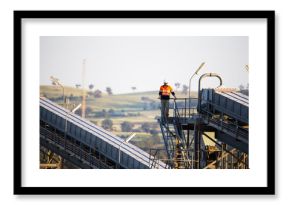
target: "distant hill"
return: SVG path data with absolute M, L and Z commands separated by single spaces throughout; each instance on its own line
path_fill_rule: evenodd
M 87 89 L 86 108 L 87 108 L 86 117 L 95 122 L 101 123 L 104 118 L 111 118 L 115 122 L 119 124 L 124 121 L 128 121 L 137 123 L 148 122 L 156 122 L 155 117 L 160 115 L 160 99 L 158 99 L 158 91 L 136 92 L 129 93 L 123 94 L 109 95 L 105 93 L 102 93 L 102 97 L 97 98 L 89 93 Z M 40 86 L 40 96 L 43 96 L 57 103 L 62 104 L 63 102 L 62 89 L 56 86 L 46 86 L 42 85 L 44 86 Z M 82 89 L 78 89 L 73 87 L 65 87 L 65 96 L 69 98 L 69 103 L 75 106 L 82 102 Z M 186 98 L 189 96 L 177 91 L 175 95 L 179 98 Z M 196 92 L 193 92 L 191 96 L 196 96 Z M 182 99 L 179 103 L 183 103 Z
M 105 92 L 102 93 L 103 97 L 107 97 L 114 98 L 114 96 L 118 96 L 126 98 L 131 96 L 132 98 L 130 99 L 135 99 L 135 97 L 145 96 L 158 100 L 158 90 L 154 91 L 152 91 L 138 92 L 136 91 L 128 93 L 122 94 L 114 94 L 110 96 Z M 40 96 L 42 96 L 46 95 L 48 98 L 53 97 L 58 97 L 62 95 L 62 88 L 57 86 L 47 85 L 41 85 L 40 88 Z M 77 96 L 82 96 L 82 88 L 78 88 L 66 86 L 64 88 L 65 96 L 72 96 L 70 95 Z M 181 98 L 185 98 L 189 96 L 183 94 L 179 91 L 175 91 L 177 97 Z M 191 96 L 195 97 L 197 96 L 197 92 L 192 92 Z M 86 92 L 89 92 L 89 90 L 86 90 Z
M 62 92 L 63 92 L 62 88 L 58 86 L 46 85 L 41 85 L 40 88 L 40 96 L 45 96 L 49 98 L 53 98 L 57 97 L 62 96 Z M 65 86 L 64 89 L 65 96 L 69 96 L 73 95 L 76 96 L 81 96 L 82 94 L 82 89 L 78 89 L 73 87 Z

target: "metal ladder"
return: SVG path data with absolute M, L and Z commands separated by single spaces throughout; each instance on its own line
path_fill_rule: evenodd
M 167 151 L 168 159 L 173 162 L 171 166 L 175 168 L 185 168 L 189 166 L 191 166 L 189 162 L 190 162 L 189 158 L 188 153 L 184 151 L 185 149 L 185 140 L 179 113 L 176 101 L 174 101 L 173 115 L 171 124 L 169 121 L 169 118 L 164 117 L 159 120 L 160 126 L 162 133 L 166 150 Z

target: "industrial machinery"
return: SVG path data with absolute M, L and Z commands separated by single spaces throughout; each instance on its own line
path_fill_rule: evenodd
M 235 169 L 244 168 L 249 168 L 248 163 L 248 131 L 249 127 L 248 122 L 248 115 L 249 111 L 248 104 L 248 97 L 234 89 L 222 88 L 222 79 L 218 74 L 212 73 L 206 73 L 201 76 L 199 80 L 198 93 L 198 98 L 184 98 L 172 99 L 171 105 L 172 113 L 171 117 L 158 119 L 162 133 L 167 154 L 167 158 L 162 160 L 171 168 L 199 169 L 206 168 L 230 168 Z M 219 79 L 220 83 L 217 88 L 209 89 L 201 89 L 201 81 L 208 77 L 214 77 Z
M 71 111 L 44 98 L 40 98 L 40 124 L 41 168 L 62 168 L 65 161 L 79 168 L 90 168 L 148 169 L 249 169 L 249 110 L 248 97 L 237 90 L 222 87 L 222 79 L 218 74 L 212 73 L 205 73 L 199 79 L 197 98 L 182 98 L 170 99 L 170 108 L 171 112 L 170 117 L 164 116 L 158 119 L 164 142 L 165 150 L 159 149 L 151 149 L 148 153 L 122 139 L 98 126 L 75 114 Z M 205 78 L 216 77 L 219 81 L 219 86 L 216 88 L 201 89 L 201 83 Z M 166 151 L 166 158 L 160 153 Z M 202 67 L 202 63 L 198 70 Z
M 161 161 L 152 165 L 150 160 L 152 157 L 144 151 L 109 132 L 62 107 L 45 98 L 40 98 L 40 145 L 46 149 L 50 150 L 71 163 L 78 166 L 79 168 L 96 169 L 103 168 L 107 169 L 114 168 L 139 169 L 157 168 L 159 169 L 166 168 L 166 165 Z

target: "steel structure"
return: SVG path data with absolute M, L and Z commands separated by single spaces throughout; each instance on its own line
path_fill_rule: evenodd
M 203 115 L 204 122 L 218 130 L 216 138 L 222 141 L 231 146 L 236 148 L 245 153 L 248 153 L 248 96 L 237 92 L 231 91 L 224 91 L 212 89 L 204 89 L 201 91 L 200 108 L 199 112 Z
M 198 94 L 198 98 L 185 98 L 171 99 L 170 108 L 172 110 L 171 117 L 160 118 L 158 119 L 162 133 L 167 154 L 167 159 L 161 159 L 171 168 L 192 168 L 196 169 L 205 168 L 248 168 L 248 97 L 232 89 L 223 89 L 219 87 L 222 85 L 222 79 L 218 74 L 212 73 L 206 73 L 201 76 L 199 80 Z M 201 89 L 201 81 L 207 77 L 215 77 L 219 79 L 220 83 L 218 89 Z M 205 143 L 205 139 L 212 142 L 215 146 L 209 146 Z M 152 153 L 158 154 L 158 150 L 152 150 Z
M 222 79 L 218 74 L 212 73 L 206 73 L 201 76 L 199 80 L 198 93 L 198 98 L 186 98 L 170 99 L 170 104 L 171 116 L 158 119 L 163 137 L 167 158 L 160 158 L 162 150 L 151 149 L 149 154 L 137 147 L 86 120 L 64 108 L 44 98 L 40 98 L 40 140 L 41 146 L 59 155 L 64 159 L 81 168 L 121 168 L 132 169 L 165 168 L 182 169 L 238 168 L 248 168 L 248 131 L 249 127 L 248 122 L 248 96 L 231 89 L 221 88 L 222 83 Z M 219 88 L 214 89 L 201 89 L 201 81 L 208 77 L 214 77 L 220 80 Z M 56 166 L 44 163 L 42 166 L 52 168 Z M 64 162 L 58 161 L 57 167 L 62 166 Z M 213 145 L 209 145 L 206 141 L 210 141 Z M 45 156 L 44 159 L 51 159 Z
M 158 168 L 159 169 L 166 168 L 166 164 L 160 161 L 154 165 L 150 164 L 152 156 L 144 151 L 109 132 L 84 119 L 47 99 L 41 97 L 40 102 L 40 145 L 59 155 L 66 160 L 81 168 L 115 168 L 138 169 Z

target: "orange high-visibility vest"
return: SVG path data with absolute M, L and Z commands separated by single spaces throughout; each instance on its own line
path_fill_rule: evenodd
M 160 88 L 161 95 L 164 96 L 170 96 L 170 94 L 172 91 L 173 90 L 171 86 L 167 85 L 162 85 Z

